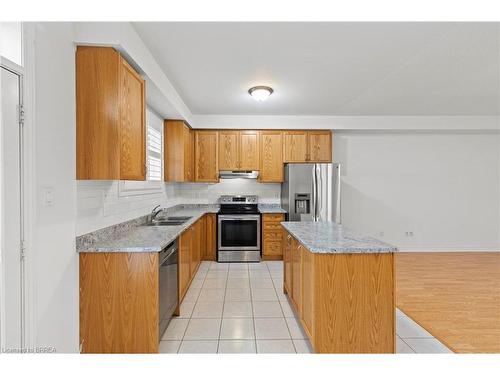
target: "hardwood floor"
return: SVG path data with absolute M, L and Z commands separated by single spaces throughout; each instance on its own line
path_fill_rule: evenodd
M 405 313 L 455 352 L 462 353 L 500 353 L 500 253 L 485 253 L 457 252 L 455 253 L 398 253 L 396 257 L 396 304 Z

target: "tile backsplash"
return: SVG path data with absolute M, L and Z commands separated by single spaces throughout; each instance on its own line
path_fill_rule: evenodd
M 280 203 L 280 198 L 281 184 L 277 183 L 260 183 L 255 180 L 245 179 L 226 179 L 216 184 L 208 184 L 190 183 L 176 184 L 175 189 L 175 196 L 184 202 L 189 203 L 216 203 L 220 195 L 258 195 L 260 203 Z
M 232 180 L 223 180 L 216 184 L 182 183 L 127 182 L 119 181 L 77 181 L 77 220 L 76 235 L 78 236 L 148 214 L 155 205 L 160 204 L 165 207 L 171 207 L 181 203 L 191 204 L 196 203 L 215 203 L 220 195 L 247 194 L 258 195 L 261 203 L 279 203 L 281 185 L 277 183 L 263 184 L 253 180 L 246 180 L 234 179 Z

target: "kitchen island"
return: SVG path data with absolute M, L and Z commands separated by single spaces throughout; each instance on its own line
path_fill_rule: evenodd
M 315 352 L 320 353 L 395 353 L 395 299 L 394 254 L 397 248 L 376 239 L 358 234 L 340 225 L 330 222 L 281 222 L 287 233 L 283 251 L 284 265 L 284 291 L 288 296 Z

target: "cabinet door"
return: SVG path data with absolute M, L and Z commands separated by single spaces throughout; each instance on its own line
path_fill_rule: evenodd
M 218 133 L 215 131 L 195 131 L 195 161 L 194 165 L 195 171 L 195 175 L 194 180 L 198 182 L 219 182 L 218 171 Z
M 261 150 L 260 155 L 260 165 L 259 182 L 283 182 L 284 173 L 283 160 L 283 135 L 281 131 L 262 131 L 260 135 L 260 146 Z
M 239 168 L 238 148 L 239 132 L 237 131 L 219 131 L 219 170 L 238 170 Z
M 314 343 L 313 337 L 314 305 L 314 255 L 306 249 L 302 247 L 301 254 L 301 267 L 302 271 L 301 278 L 301 284 L 302 302 L 301 304 L 302 312 L 301 316 L 303 324 L 310 338 L 312 343 Z
M 146 168 L 145 161 L 146 145 L 145 140 L 146 136 L 145 129 L 145 82 L 125 60 L 121 57 L 121 62 L 120 75 L 121 79 L 120 92 L 120 179 L 125 180 L 146 180 Z
M 312 162 L 332 162 L 332 135 L 331 131 L 308 131 L 308 160 Z
M 292 237 L 287 231 L 286 238 L 284 242 L 283 256 L 284 264 L 284 282 L 286 290 L 291 299 L 293 297 L 292 282 L 292 266 L 291 257 Z
M 119 88 L 120 84 L 119 72 L 121 61 L 118 52 L 111 48 L 78 46 L 76 54 L 76 159 L 77 163 L 76 174 L 78 180 L 120 180 L 120 144 L 119 140 L 120 130 L 119 118 L 120 114 Z
M 301 282 L 302 284 L 301 275 L 301 256 L 302 246 L 298 243 L 299 242 L 292 237 L 292 295 L 295 306 L 299 316 L 303 315 L 302 314 L 302 297 Z
M 181 234 L 179 242 L 179 251 L 178 270 L 179 292 L 179 302 L 181 302 L 187 290 L 189 283 L 191 275 L 190 274 L 190 265 L 191 261 L 190 250 L 191 245 L 192 231 L 188 229 Z
M 191 236 L 190 259 L 190 279 L 193 278 L 195 273 L 197 269 L 197 254 L 199 253 L 198 232 L 197 234 L 198 228 L 198 221 L 189 228 L 189 230 L 191 232 Z
M 307 149 L 307 131 L 285 131 L 284 134 L 284 163 L 305 162 L 308 160 Z
M 201 262 L 203 254 L 205 253 L 206 245 L 206 216 L 202 216 L 198 221 L 197 234 L 197 238 L 198 248 L 196 260 L 197 262 L 197 268 L 198 268 Z
M 257 170 L 260 168 L 259 163 L 260 158 L 259 157 L 259 141 L 260 139 L 258 131 L 240 131 L 240 140 L 239 155 L 240 161 L 239 168 L 243 170 Z
M 186 125 L 184 125 L 183 135 L 184 141 L 184 181 L 194 181 L 194 132 Z
M 216 261 L 216 215 L 211 213 L 206 215 L 206 238 L 205 251 L 202 258 L 204 260 L 209 260 Z

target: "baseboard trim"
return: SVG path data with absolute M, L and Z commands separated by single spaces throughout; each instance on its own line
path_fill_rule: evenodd
M 438 247 L 426 248 L 404 247 L 398 247 L 399 252 L 427 252 L 431 253 L 444 252 L 500 252 L 500 248 L 482 248 L 478 247 L 474 248 L 466 248 L 450 247 L 442 248 Z

